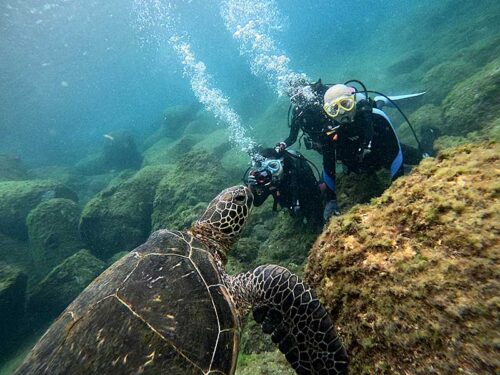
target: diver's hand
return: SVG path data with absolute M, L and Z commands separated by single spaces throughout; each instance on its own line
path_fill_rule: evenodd
M 247 181 L 246 181 L 248 185 L 251 189 L 257 184 L 255 176 L 256 175 L 250 174 L 247 177 Z
M 284 152 L 286 150 L 287 146 L 285 142 L 278 142 L 275 147 L 275 151 L 280 154 Z

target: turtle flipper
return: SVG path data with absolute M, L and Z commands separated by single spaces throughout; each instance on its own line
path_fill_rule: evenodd
M 254 271 L 235 276 L 231 282 L 238 303 L 251 305 L 255 320 L 262 325 L 264 333 L 271 334 L 272 341 L 276 343 L 298 375 L 320 375 L 347 374 L 348 361 L 346 352 L 337 334 L 331 318 L 309 287 L 295 275 L 285 268 L 274 265 L 258 266 Z

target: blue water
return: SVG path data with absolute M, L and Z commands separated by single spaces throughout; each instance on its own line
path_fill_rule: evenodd
M 149 34 L 160 32 L 137 29 L 137 12 L 133 1 L 54 1 L 46 3 L 34 0 L 2 2 L 0 16 L 0 111 L 0 152 L 13 154 L 33 164 L 70 163 L 80 159 L 90 150 L 101 147 L 102 135 L 116 129 L 127 129 L 140 138 L 158 127 L 163 109 L 175 104 L 190 104 L 196 101 L 178 58 L 167 42 L 167 31 L 164 43 L 148 43 Z M 282 28 L 272 33 L 281 50 L 289 57 L 292 69 L 315 79 L 329 71 L 348 68 L 366 45 L 382 40 L 379 28 L 393 19 L 400 19 L 431 2 L 395 1 L 316 1 L 305 6 L 300 0 L 275 2 L 281 17 Z M 189 35 L 192 48 L 213 77 L 213 83 L 230 99 L 230 103 L 246 123 L 265 109 L 268 102 L 274 100 L 273 86 L 250 73 L 248 59 L 240 55 L 238 43 L 226 29 L 220 14 L 220 1 L 176 1 L 177 32 Z

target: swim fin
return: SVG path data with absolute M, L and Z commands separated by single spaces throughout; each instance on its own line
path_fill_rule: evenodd
M 403 95 L 391 96 L 387 96 L 393 101 L 403 101 L 414 98 L 419 97 L 425 94 L 427 92 L 422 92 L 420 93 Z M 381 109 L 385 106 L 392 107 L 394 107 L 390 100 L 383 96 L 375 96 L 374 100 L 376 104 L 377 108 Z

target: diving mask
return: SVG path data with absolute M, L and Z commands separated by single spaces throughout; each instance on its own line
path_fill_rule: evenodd
M 343 96 L 339 98 L 324 104 L 324 110 L 327 115 L 335 119 L 340 115 L 338 114 L 343 114 L 347 112 L 350 112 L 354 110 L 356 104 L 356 100 L 355 95 L 350 95 L 346 96 Z
M 258 185 L 268 185 L 272 183 L 276 183 L 280 181 L 282 177 L 283 173 L 283 165 L 282 160 L 278 159 L 265 159 L 254 163 L 253 172 L 250 173 Z
M 283 167 L 282 165 L 282 161 L 278 159 L 266 159 L 262 161 L 261 161 L 259 166 L 258 167 L 259 170 L 267 170 L 274 175 L 278 174 L 282 171 Z

